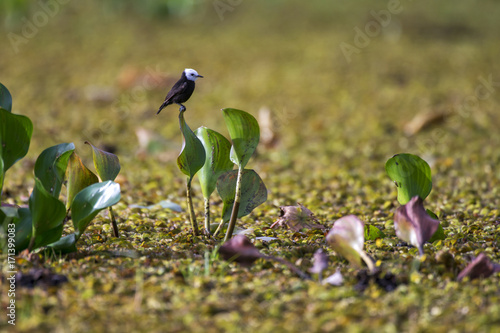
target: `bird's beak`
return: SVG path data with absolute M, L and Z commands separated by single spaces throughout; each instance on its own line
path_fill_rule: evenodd
M 203 78 L 203 76 L 201 75 L 197 75 L 197 77 Z

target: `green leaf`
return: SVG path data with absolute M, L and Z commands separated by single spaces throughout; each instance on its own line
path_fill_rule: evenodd
M 379 229 L 376 227 L 372 225 L 366 225 L 364 230 L 364 234 L 365 240 L 375 240 L 379 238 L 385 238 L 385 234 Z
M 119 173 L 121 168 L 118 157 L 114 154 L 99 149 L 92 145 L 89 141 L 85 141 L 85 143 L 91 146 L 93 153 L 93 159 L 95 168 L 98 174 L 102 181 L 110 180 L 114 181 L 116 177 Z
M 428 242 L 431 243 L 438 240 L 444 240 L 446 237 L 444 230 L 440 222 L 437 229 L 429 240 Z M 427 214 L 431 217 L 436 220 L 440 220 L 439 219 L 436 214 L 431 211 L 428 209 L 426 209 Z
M 265 184 L 257 173 L 251 169 L 244 169 L 242 175 L 240 206 L 238 212 L 238 218 L 248 215 L 258 206 L 267 200 L 267 190 Z M 223 201 L 223 211 L 222 213 L 224 222 L 229 221 L 235 198 L 235 193 L 238 170 L 232 170 L 220 176 L 217 182 L 217 190 Z
M 66 211 L 63 203 L 46 191 L 40 180 L 35 177 L 35 185 L 29 200 L 29 208 L 31 212 L 32 220 L 32 225 L 33 231 L 32 235 L 35 239 L 33 249 L 35 249 L 52 243 L 60 239 L 63 231 L 63 221 L 66 215 Z
M 11 112 L 12 108 L 12 97 L 8 89 L 1 83 L 0 84 L 0 108 L 2 108 L 6 110 L 7 111 Z
M 120 199 L 120 184 L 108 180 L 104 182 L 93 184 L 85 188 L 74 197 L 73 203 L 71 208 L 72 218 L 76 235 L 76 239 L 79 239 L 91 221 L 100 211 L 117 203 Z
M 15 252 L 18 253 L 27 248 L 31 239 L 32 229 L 31 211 L 27 208 L 5 207 L 1 207 L 0 212 L 0 224 L 2 227 L 0 229 L 3 233 L 2 240 L 0 247 L 3 249 L 3 253 L 7 255 L 8 241 L 8 235 L 13 223 L 15 230 L 14 242 L 15 246 Z
M 198 174 L 204 198 L 208 199 L 215 189 L 216 188 L 217 180 L 222 174 L 233 169 L 234 165 L 229 156 L 231 148 L 231 143 L 221 134 L 205 127 L 200 127 L 195 132 L 205 149 L 206 158 L 204 166 L 200 170 Z
M 257 120 L 247 112 L 235 109 L 227 108 L 222 110 L 225 122 L 231 138 L 232 144 L 230 155 L 232 161 L 240 167 L 244 168 L 253 154 L 258 144 L 260 136 L 260 129 Z
M 47 247 L 49 247 L 57 253 L 61 253 L 63 254 L 75 252 L 77 251 L 76 246 L 76 242 L 77 240 L 75 232 L 71 234 L 63 237 L 58 241 L 54 243 L 48 245 Z
M 34 169 L 35 175 L 41 182 L 46 190 L 58 199 L 64 179 L 69 159 L 75 148 L 74 143 L 64 143 L 47 148 L 43 151 L 36 160 Z
M 183 173 L 189 177 L 190 181 L 194 176 L 203 166 L 205 162 L 205 149 L 203 145 L 186 123 L 183 114 L 185 112 L 180 112 L 179 116 L 179 120 L 180 128 L 184 138 L 182 147 L 181 152 L 177 160 L 178 167 Z
M 2 175 L 16 162 L 25 156 L 28 152 L 33 129 L 32 121 L 26 116 L 13 114 L 2 108 L 0 108 L 0 150 L 3 167 Z
M 85 188 L 92 184 L 98 183 L 99 181 L 96 175 L 89 170 L 83 163 L 78 155 L 74 152 L 70 155 L 67 171 L 67 201 L 66 205 L 68 210 L 70 208 L 74 199 L 77 194 Z
M 426 161 L 415 155 L 409 154 L 397 154 L 387 161 L 385 166 L 388 176 L 393 180 L 397 187 L 398 195 L 397 197 L 400 204 L 404 205 L 409 202 L 411 198 L 418 195 L 423 200 L 428 196 L 432 188 L 431 171 L 429 166 Z

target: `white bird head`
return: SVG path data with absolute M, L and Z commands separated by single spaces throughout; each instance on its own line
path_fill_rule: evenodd
M 203 76 L 199 75 L 196 70 L 188 68 L 187 67 L 184 71 L 184 73 L 187 79 L 192 81 L 196 81 L 196 79 L 200 77 L 203 78 Z

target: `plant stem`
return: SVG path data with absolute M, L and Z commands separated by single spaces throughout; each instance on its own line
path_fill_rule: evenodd
M 209 198 L 205 198 L 205 231 L 206 235 L 210 235 L 211 234 L 210 229 L 210 205 Z
M 420 244 L 418 247 L 420 257 L 421 255 L 422 257 L 425 253 L 423 248 L 423 244 Z
M 3 192 L 4 178 L 5 174 L 4 174 L 3 170 L 0 170 L 0 206 L 1 204 L 1 199 Z
M 193 205 L 191 191 L 191 180 L 193 179 L 189 178 L 187 182 L 186 188 L 187 196 L 187 202 L 189 211 L 190 219 L 194 235 L 197 236 L 199 235 L 199 232 Z
M 31 238 L 30 241 L 29 245 L 27 251 L 28 249 L 28 253 L 31 253 L 33 247 L 35 242 L 35 234 L 33 233 Z
M 238 214 L 240 204 L 241 190 L 241 184 L 243 168 L 239 165 L 236 184 L 235 197 L 231 216 L 227 230 L 224 240 L 224 241 L 228 241 L 232 236 Z
M 375 272 L 375 264 L 373 260 L 366 252 L 362 251 L 361 250 L 360 255 L 361 257 L 368 267 L 368 268 L 371 273 Z
M 110 214 L 112 227 L 113 228 L 113 232 L 115 237 L 119 238 L 119 232 L 116 221 L 114 213 L 112 209 L 112 207 L 111 205 L 108 209 Z
M 222 218 L 221 221 L 213 235 L 215 237 L 217 236 L 220 230 L 222 230 L 222 228 L 224 224 L 224 220 Z
M 265 255 L 263 255 L 260 257 L 267 260 L 271 260 L 276 261 L 285 265 L 295 273 L 301 277 L 303 279 L 307 280 L 311 280 L 311 277 L 305 273 L 297 267 L 291 263 L 284 259 L 277 257 Z

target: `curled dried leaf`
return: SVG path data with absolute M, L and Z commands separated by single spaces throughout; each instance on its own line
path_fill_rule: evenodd
M 423 201 L 419 196 L 415 196 L 405 205 L 398 208 L 396 211 L 394 218 L 396 235 L 405 242 L 408 242 L 418 248 L 420 255 L 424 255 L 423 244 L 429 240 L 439 227 L 439 220 L 434 219 L 428 215 L 423 205 Z
M 404 126 L 404 131 L 407 136 L 412 136 L 429 127 L 435 125 L 442 123 L 446 118 L 450 114 L 444 110 L 434 110 L 430 111 L 427 111 L 416 114 L 413 119 Z
M 223 259 L 229 261 L 234 261 L 245 267 L 250 267 L 253 263 L 253 262 L 262 257 L 262 255 L 259 251 L 251 242 L 246 236 L 242 235 L 235 235 L 233 238 L 226 242 L 219 248 L 219 252 Z
M 493 263 L 484 253 L 480 253 L 473 261 L 469 263 L 465 269 L 460 272 L 457 278 L 458 282 L 462 280 L 466 277 L 468 277 L 472 280 L 478 278 L 486 278 L 490 276 L 496 272 L 500 272 L 500 265 Z
M 353 215 L 343 217 L 336 221 L 327 236 L 326 239 L 329 245 L 337 252 L 344 256 L 352 264 L 361 267 L 361 258 L 359 253 L 363 251 L 364 235 L 364 223 L 355 216 Z
M 364 223 L 360 219 L 353 215 L 348 215 L 337 220 L 328 234 L 326 238 L 329 245 L 337 252 L 343 256 L 352 264 L 359 268 L 362 268 L 361 260 L 365 261 L 371 272 L 375 269 L 373 260 L 363 251 L 364 241 Z
M 322 224 L 316 224 L 320 222 L 318 220 L 315 216 L 310 210 L 301 204 L 297 202 L 297 206 L 284 206 L 280 207 L 280 216 L 276 222 L 271 225 L 271 229 L 277 226 L 288 226 L 291 230 L 295 231 L 299 231 L 304 228 L 311 229 L 319 229 L 323 230 L 326 229 Z

